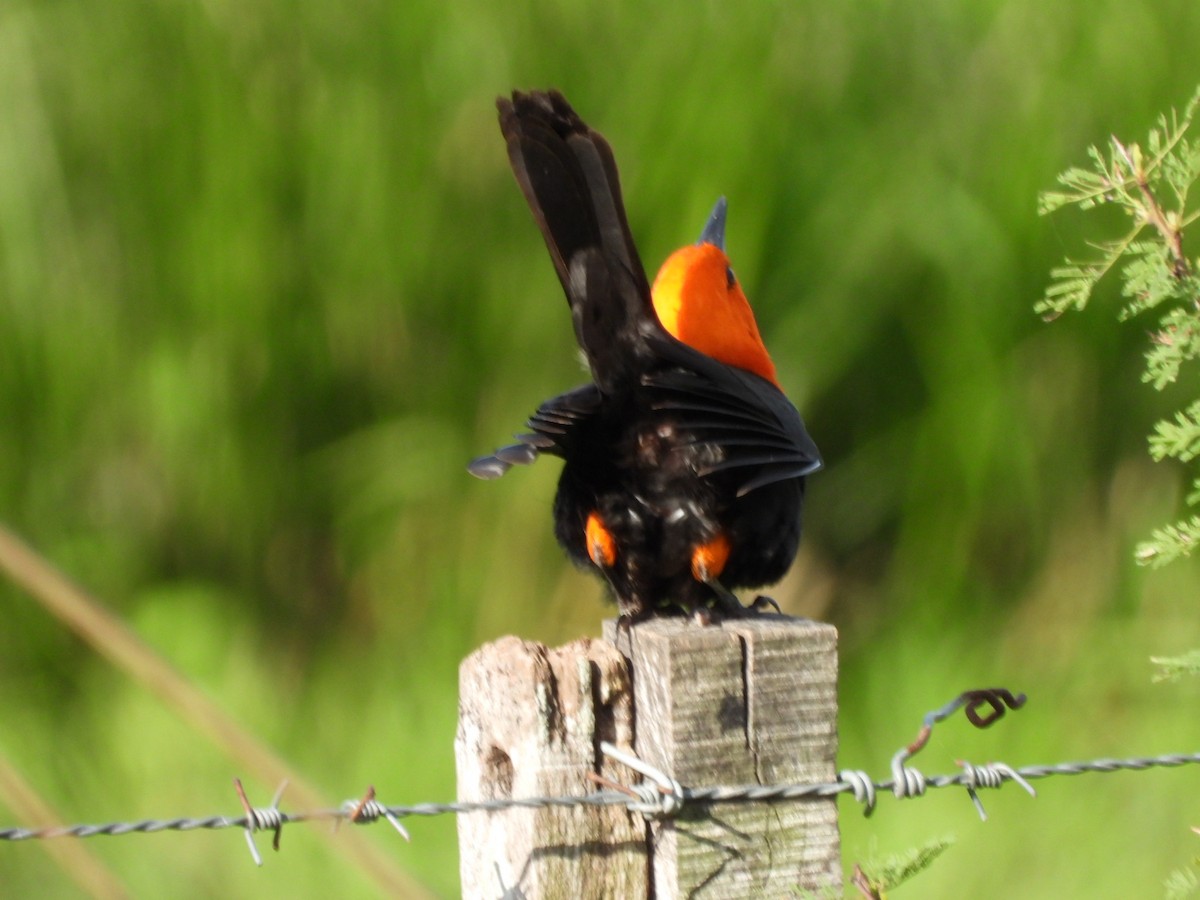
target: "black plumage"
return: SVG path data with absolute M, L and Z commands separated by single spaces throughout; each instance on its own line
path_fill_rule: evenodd
M 625 215 L 615 162 L 607 142 L 580 119 L 559 93 L 520 93 L 498 100 L 500 122 L 514 172 L 544 237 L 570 306 L 576 334 L 594 381 L 543 402 L 516 443 L 473 461 L 468 470 L 482 478 L 499 477 L 514 464 L 529 464 L 545 452 L 565 460 L 554 504 L 555 535 L 573 561 L 599 571 L 609 583 L 623 615 L 636 620 L 652 615 L 710 611 L 729 616 L 743 611 L 728 589 L 769 585 L 783 576 L 797 553 L 806 476 L 821 466 L 821 458 L 796 409 L 771 380 L 708 355 L 676 339 L 661 324 Z M 724 208 L 722 200 L 701 242 L 723 242 Z

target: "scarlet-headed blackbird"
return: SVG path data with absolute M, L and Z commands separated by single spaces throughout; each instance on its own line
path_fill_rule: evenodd
M 573 560 L 605 576 L 624 616 L 633 622 L 656 614 L 738 615 L 745 611 L 728 589 L 772 584 L 783 576 L 797 553 L 806 476 L 821 467 L 821 458 L 796 409 L 784 396 L 748 304 L 724 252 L 725 199 L 719 200 L 697 243 L 678 250 L 665 262 L 651 290 L 629 230 L 612 151 L 602 136 L 586 125 L 558 91 L 519 93 L 498 100 L 500 125 L 514 172 L 542 232 L 570 306 L 576 335 L 594 381 L 542 403 L 514 444 L 471 462 L 469 472 L 489 480 L 546 452 L 565 460 L 554 505 L 555 536 Z

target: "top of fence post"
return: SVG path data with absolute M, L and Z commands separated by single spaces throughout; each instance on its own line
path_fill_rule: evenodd
M 629 750 L 688 787 L 834 781 L 836 748 L 836 630 L 830 626 L 781 616 L 762 616 L 703 627 L 683 618 L 654 620 L 628 627 L 605 623 L 606 641 L 578 641 L 557 650 L 509 637 L 488 645 L 464 661 L 460 673 L 460 717 L 456 745 L 460 800 L 584 795 L 594 790 L 589 771 L 626 784 L 638 777 L 600 754 L 603 740 Z M 785 895 L 798 888 L 841 887 L 835 798 L 808 799 L 685 807 L 678 816 L 649 823 L 620 806 L 514 809 L 459 817 L 460 861 L 464 896 L 579 897 L 686 896 L 701 887 L 709 898 Z
M 737 784 L 770 784 L 835 781 L 837 741 L 837 634 L 834 626 L 782 616 L 766 615 L 701 628 L 684 619 L 658 619 L 625 629 L 606 622 L 605 633 L 632 662 L 636 754 L 690 788 Z M 706 898 L 784 896 L 797 889 L 840 888 L 841 874 L 836 799 L 809 800 L 714 806 L 701 810 L 686 808 L 680 817 L 654 823 L 650 839 L 656 897 L 688 896 L 703 885 Z

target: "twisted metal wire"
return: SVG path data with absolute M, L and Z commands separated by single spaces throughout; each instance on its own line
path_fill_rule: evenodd
M 636 812 L 645 812 L 654 791 L 665 797 L 675 796 L 682 805 L 751 802 L 766 802 L 829 797 L 848 792 L 869 810 L 877 792 L 895 792 L 895 780 L 873 781 L 859 770 L 841 772 L 837 782 L 767 785 L 738 785 L 681 789 L 665 793 L 658 783 L 634 796 L 625 791 L 603 790 L 580 796 L 548 796 L 464 802 L 389 805 L 351 800 L 339 808 L 290 813 L 272 807 L 252 809 L 252 815 L 191 817 L 34 828 L 0 828 L 0 840 L 15 841 L 69 837 L 85 838 L 106 835 L 231 828 L 271 831 L 291 823 L 318 820 L 350 821 L 367 825 L 381 818 L 402 819 L 407 817 L 580 806 L 624 806 Z M 1200 752 L 1119 759 L 1111 758 L 1012 768 L 997 763 L 989 767 L 974 767 L 959 773 L 920 777 L 927 788 L 968 787 L 974 789 L 999 787 L 1006 781 L 1036 780 L 1053 776 L 1142 770 L 1200 764 Z M 359 804 L 371 813 L 353 815 Z
M 686 788 L 667 773 L 605 741 L 601 744 L 603 755 L 630 768 L 644 778 L 638 785 L 621 785 L 589 772 L 592 781 L 607 789 L 580 796 L 548 796 L 388 807 L 377 800 L 373 785 L 361 799 L 345 801 L 340 808 L 287 814 L 278 808 L 286 782 L 277 790 L 269 807 L 252 807 L 238 778 L 233 782 L 246 815 L 239 817 L 216 816 L 87 825 L 0 829 L 0 840 L 15 841 L 72 836 L 76 837 L 243 827 L 249 851 L 257 865 L 263 865 L 253 837 L 257 831 L 273 831 L 273 846 L 277 851 L 284 824 L 321 819 L 367 825 L 384 818 L 407 840 L 410 836 L 399 820 L 404 817 L 560 807 L 621 805 L 650 819 L 675 816 L 687 805 L 748 802 L 767 802 L 830 797 L 850 792 L 868 817 L 873 812 L 879 791 L 890 791 L 899 800 L 923 795 L 928 788 L 963 786 L 982 819 L 988 818 L 977 791 L 984 788 L 996 789 L 1013 780 L 1032 796 L 1037 794 L 1028 781 L 1058 775 L 1131 771 L 1200 763 L 1200 752 L 1120 759 L 1109 758 L 1019 768 L 996 762 L 980 766 L 960 761 L 961 773 L 928 777 L 904 764 L 929 743 L 933 727 L 962 707 L 971 725 L 984 729 L 1025 704 L 1025 694 L 1014 695 L 1002 687 L 966 691 L 946 705 L 925 715 L 918 737 L 891 757 L 891 780 L 876 782 L 861 770 L 842 770 L 837 781 L 800 784 L 744 785 Z M 991 712 L 979 712 L 986 705 Z

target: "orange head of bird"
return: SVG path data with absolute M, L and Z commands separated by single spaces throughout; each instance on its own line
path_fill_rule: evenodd
M 762 340 L 752 311 L 723 249 L 727 201 L 723 197 L 718 200 L 698 242 L 677 250 L 663 264 L 652 287 L 653 304 L 661 324 L 673 337 L 722 363 L 752 372 L 778 386 L 775 368 Z

